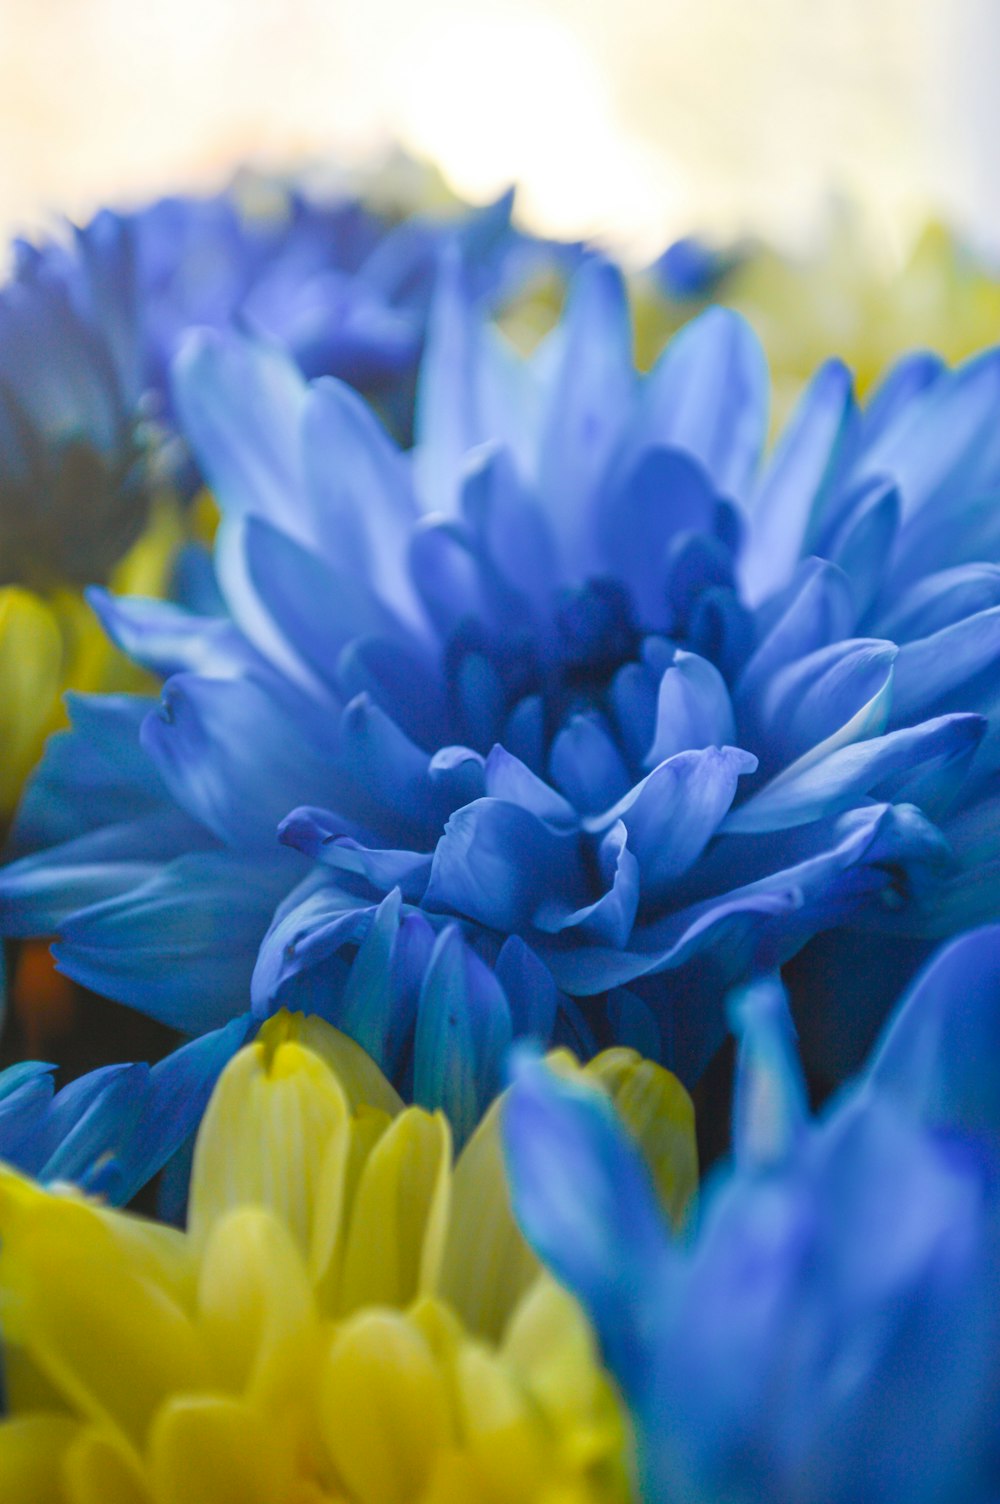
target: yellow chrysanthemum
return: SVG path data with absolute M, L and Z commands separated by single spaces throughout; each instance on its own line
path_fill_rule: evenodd
M 24 1504 L 557 1504 L 610 1504 L 630 1497 L 626 1424 L 578 1306 L 541 1272 L 514 1226 L 505 1192 L 495 1105 L 452 1167 L 451 1133 L 443 1116 L 407 1107 L 358 1046 L 319 1020 L 278 1016 L 232 1061 L 218 1084 L 197 1140 L 187 1233 L 37 1187 L 9 1170 L 0 1172 L 0 1320 L 5 1334 L 10 1417 L 0 1424 L 0 1497 Z M 619 1049 L 588 1065 L 582 1077 L 610 1093 L 644 1149 L 672 1215 L 681 1216 L 697 1179 L 690 1101 L 673 1076 Z

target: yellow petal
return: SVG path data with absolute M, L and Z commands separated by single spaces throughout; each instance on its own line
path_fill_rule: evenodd
M 14 1250 L 4 1246 L 2 1274 L 5 1294 L 10 1299 L 18 1342 L 71 1406 L 99 1423 L 104 1421 L 138 1444 L 162 1398 L 177 1389 L 206 1387 L 210 1374 L 206 1355 L 189 1317 L 156 1278 L 155 1262 L 133 1258 L 134 1249 L 122 1248 L 102 1220 L 87 1207 L 52 1196 L 18 1233 Z
M 71 1504 L 62 1483 L 62 1468 L 66 1452 L 80 1430 L 79 1423 L 65 1415 L 38 1414 L 0 1420 L 0 1499 L 11 1504 Z
M 402 1099 L 369 1054 L 352 1039 L 317 1016 L 294 1015 L 297 1025 L 296 1036 L 301 1044 L 323 1059 L 336 1077 L 353 1111 L 362 1106 L 377 1109 L 395 1118 L 404 1108 Z M 263 1034 L 269 1029 L 270 1023 L 264 1026 Z
M 493 1103 L 459 1156 L 452 1182 L 452 1206 L 439 1285 L 441 1295 L 451 1302 L 471 1332 L 485 1339 L 498 1340 L 519 1298 L 538 1276 L 540 1266 L 518 1230 L 510 1205 L 499 1129 L 501 1102 Z
M 0 801 L 0 823 L 13 812 L 23 783 L 40 756 L 45 737 L 58 721 L 63 655 L 62 643 L 55 617 L 49 607 L 36 596 L 20 587 L 0 588 Z
M 223 1071 L 203 1120 L 196 1145 L 192 1175 L 189 1227 L 196 1242 L 202 1244 L 214 1222 L 229 1210 L 252 1205 L 271 1209 L 286 1225 L 308 1259 L 314 1233 L 320 1177 L 342 1174 L 349 1146 L 348 1104 L 344 1093 L 324 1060 L 292 1039 L 276 1044 L 266 1036 L 240 1051 Z
M 117 594 L 161 597 L 168 593 L 177 550 L 185 540 L 185 527 L 177 500 L 170 492 L 163 492 L 156 498 L 150 512 L 149 524 L 142 535 L 118 564 L 111 578 L 111 588 Z
M 243 1208 L 227 1215 L 213 1226 L 205 1249 L 198 1291 L 200 1321 L 222 1384 L 237 1391 L 247 1388 L 279 1348 L 299 1349 L 316 1320 L 314 1301 L 301 1256 L 285 1226 L 270 1213 L 258 1208 Z
M 541 1406 L 559 1427 L 575 1422 L 592 1411 L 602 1383 L 602 1371 L 591 1331 L 577 1302 L 547 1275 L 540 1276 L 514 1312 L 500 1349 L 504 1358 L 530 1388 Z
M 64 1469 L 68 1495 L 73 1504 L 152 1504 L 152 1497 L 144 1479 L 143 1472 L 135 1456 L 112 1436 L 91 1426 L 82 1431 L 67 1454 Z
M 256 1410 L 232 1398 L 210 1395 L 175 1399 L 166 1405 L 158 1416 L 150 1441 L 149 1466 L 156 1504 L 283 1504 L 290 1494 L 289 1460 L 283 1441 Z
M 428 1482 L 438 1451 L 453 1444 L 454 1436 L 444 1380 L 424 1336 L 404 1317 L 392 1311 L 367 1311 L 347 1322 L 333 1340 L 320 1387 L 320 1429 L 333 1466 L 355 1504 L 411 1504 Z
M 457 1367 L 460 1401 L 460 1424 L 465 1451 L 474 1460 L 483 1482 L 479 1497 L 487 1504 L 517 1504 L 535 1498 L 547 1470 L 547 1437 L 539 1416 L 511 1372 L 501 1361 L 477 1344 L 468 1343 L 459 1355 Z
M 585 1067 L 584 1075 L 599 1082 L 611 1097 L 626 1127 L 637 1141 L 653 1177 L 664 1209 L 676 1227 L 682 1223 L 698 1188 L 698 1163 L 693 1102 L 676 1076 L 632 1050 L 618 1048 L 603 1052 Z
M 348 1313 L 368 1304 L 407 1305 L 419 1294 L 435 1288 L 449 1211 L 451 1160 L 451 1132 L 444 1115 L 410 1107 L 394 1121 L 379 1140 L 364 1165 L 353 1202 L 344 1257 L 339 1302 L 340 1312 Z
M 352 1206 L 365 1166 L 375 1147 L 391 1125 L 392 1118 L 382 1110 L 361 1106 L 350 1120 L 349 1139 L 345 1161 L 341 1141 L 332 1141 L 328 1152 L 329 1166 L 325 1164 L 320 1170 L 308 1268 L 321 1310 L 328 1315 L 337 1312 L 342 1267 Z

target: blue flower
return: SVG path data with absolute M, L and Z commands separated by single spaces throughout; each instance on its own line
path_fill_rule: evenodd
M 1000 1489 L 996 1420 L 1000 1377 L 1000 929 L 987 927 L 946 947 L 901 1004 L 867 1069 L 818 1124 L 810 1123 L 781 988 L 762 981 L 736 1000 L 735 1022 L 741 1037 L 734 1124 L 736 1162 L 717 1173 L 687 1240 L 673 1243 L 636 1149 L 608 1107 L 554 1076 L 537 1060 L 522 1063 L 505 1109 L 504 1134 L 515 1211 L 533 1247 L 587 1308 L 635 1420 L 646 1500 L 695 1504 L 767 1500 L 782 1504 L 860 1504 L 879 1499 L 990 1504 Z
M 15 276 L 0 290 L 0 585 L 16 583 L 43 590 L 104 581 L 143 530 L 158 480 L 156 434 L 141 406 L 142 384 L 138 361 L 134 262 L 128 240 L 110 216 L 101 215 L 68 246 L 45 254 L 23 243 L 16 246 Z
M 993 637 L 950 637 L 945 659 L 929 637 L 953 596 L 902 621 L 881 594 L 894 537 L 909 547 L 904 496 L 922 487 L 928 515 L 945 516 L 990 469 L 988 393 L 1000 356 L 951 376 L 911 362 L 860 415 L 841 366 L 823 368 L 773 457 L 762 463 L 768 381 L 756 341 L 739 318 L 715 309 L 677 335 L 647 379 L 635 376 L 621 277 L 596 259 L 578 275 L 561 326 L 530 360 L 518 361 L 479 314 L 457 257 L 446 264 L 419 383 L 416 449 L 401 453 L 353 391 L 329 378 L 309 385 L 278 348 L 231 333 L 202 333 L 181 354 L 174 393 L 185 432 L 223 510 L 215 567 L 229 613 L 208 619 L 155 603 L 92 596 L 113 640 L 167 679 L 161 703 L 80 700 L 74 732 L 54 741 L 14 833 L 20 859 L 0 883 L 8 934 L 58 934 L 57 963 L 84 984 L 194 1033 L 242 1011 L 249 985 L 258 1016 L 284 1004 L 318 1011 L 356 1037 L 418 1102 L 448 1107 L 463 1132 L 496 1090 L 505 1044 L 523 1034 L 576 1046 L 628 1042 L 694 1080 L 726 1034 L 720 999 L 728 986 L 787 961 L 816 933 L 854 920 L 924 927 L 954 857 L 938 825 L 974 784 L 990 703 L 977 686 Z M 932 379 L 947 418 L 908 423 Z M 971 547 L 979 535 L 962 514 L 948 546 Z
M 144 1064 L 112 1064 L 89 1072 L 55 1092 L 51 1066 L 38 1061 L 25 1061 L 0 1072 L 0 1158 L 43 1182 L 71 1182 L 115 1205 L 124 1205 L 162 1169 L 174 1160 L 179 1173 L 168 1177 L 168 1196 L 182 1193 L 187 1170 L 186 1156 L 218 1076 L 249 1035 L 252 1020 L 246 1015 L 179 1048 L 151 1068 Z M 161 1205 L 166 1214 L 176 1209 L 169 1199 Z
M 318 203 L 297 189 L 268 180 L 243 183 L 213 197 L 169 197 L 130 213 L 110 216 L 134 247 L 144 378 L 166 412 L 170 411 L 169 367 L 186 332 L 193 327 L 229 328 L 237 323 L 286 346 L 306 376 L 335 375 L 375 399 L 400 433 L 409 434 L 412 422 L 412 379 L 423 342 L 436 271 L 444 246 L 453 244 L 467 260 L 481 292 L 499 308 L 540 268 L 568 268 L 576 250 L 523 235 L 511 224 L 512 191 L 482 209 L 469 209 L 450 219 L 414 213 L 394 223 L 350 196 Z

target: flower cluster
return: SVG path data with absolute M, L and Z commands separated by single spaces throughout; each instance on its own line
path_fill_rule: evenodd
M 0 1323 L 6 1415 L 0 1423 L 0 1496 L 22 1504 L 384 1504 L 866 1504 L 997 1504 L 1000 1325 L 1000 678 L 1000 348 L 953 367 L 928 352 L 859 367 L 825 358 L 788 405 L 785 357 L 774 373 L 737 303 L 767 258 L 674 245 L 658 269 L 696 316 L 637 370 L 626 276 L 602 254 L 534 240 L 511 227 L 509 198 L 447 218 L 247 178 L 223 194 L 101 214 L 69 239 L 22 247 L 0 301 L 0 819 L 11 811 L 69 684 L 69 725 L 51 734 L 10 826 L 0 878 L 0 927 L 26 1008 L 39 977 L 79 992 L 72 1026 L 93 1048 L 33 1062 L 0 1037 Z M 162 1058 L 146 1066 L 110 1031 L 119 1004 L 137 1011 Z M 694 1106 L 714 1167 L 698 1204 Z M 962 298 L 979 308 L 997 289 L 948 267 Z M 779 338 L 808 344 L 790 295 L 782 295 Z M 566 291 L 560 315 L 529 291 L 541 272 Z

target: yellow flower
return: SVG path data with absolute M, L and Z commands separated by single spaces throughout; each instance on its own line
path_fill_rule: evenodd
M 0 1497 L 22 1504 L 480 1504 L 612 1504 L 630 1498 L 627 1426 L 578 1306 L 542 1273 L 514 1227 L 505 1191 L 495 1104 L 453 1167 L 450 1128 L 441 1114 L 406 1107 L 361 1048 L 319 1020 L 282 1014 L 230 1063 L 218 1085 L 198 1136 L 186 1233 L 64 1194 L 46 1192 L 7 1169 L 0 1172 L 0 1319 L 5 1333 L 9 1418 L 0 1424 Z M 590 1064 L 581 1077 L 612 1096 L 644 1150 L 672 1215 L 681 1217 L 697 1180 L 691 1103 L 673 1076 L 619 1049 Z M 569 1056 L 557 1056 L 559 1069 L 579 1071 Z
M 0 587 L 0 757 L 0 836 L 15 807 L 24 782 L 40 756 L 47 735 L 65 724 L 64 692 L 70 690 L 95 692 L 136 691 L 153 688 L 153 681 L 113 647 L 79 590 L 65 588 L 43 596 L 17 584 Z M 184 534 L 177 504 L 165 495 L 152 510 L 149 528 L 114 569 L 109 586 L 119 594 L 166 595 L 173 559 Z

